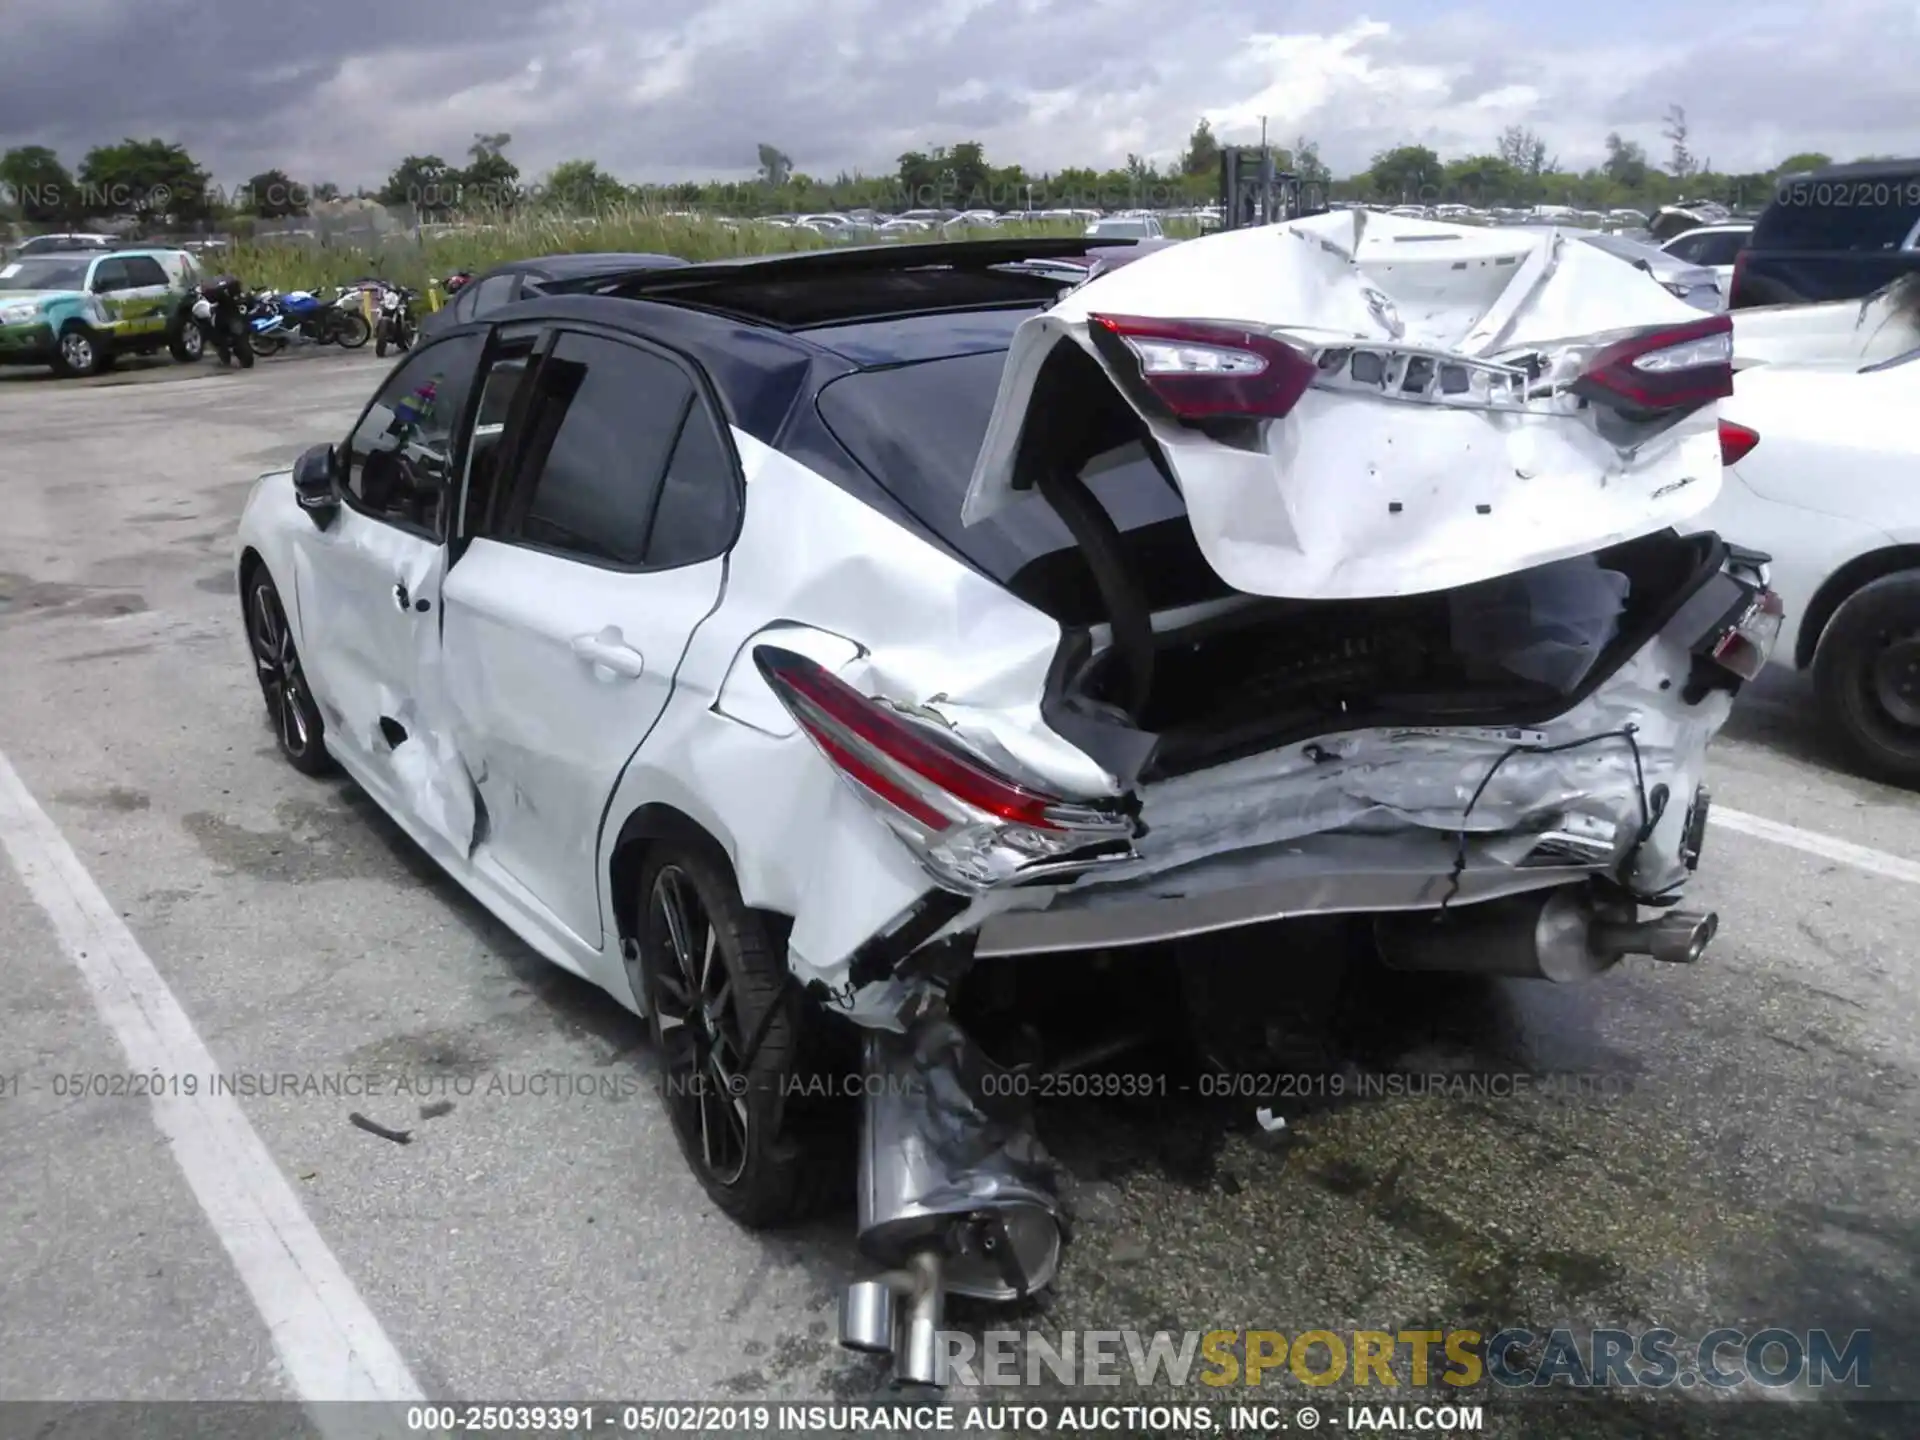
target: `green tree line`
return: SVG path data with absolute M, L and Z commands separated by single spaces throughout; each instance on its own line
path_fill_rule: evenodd
M 410 207 L 430 221 L 461 212 L 520 210 L 589 214 L 638 205 L 745 216 L 870 208 L 893 211 L 916 208 L 1020 210 L 1194 206 L 1217 200 L 1221 142 L 1204 118 L 1194 127 L 1176 161 L 1165 168 L 1134 154 L 1119 168 L 1073 167 L 1049 171 L 993 162 L 975 139 L 907 152 L 886 172 L 810 175 L 774 142 L 758 145 L 756 173 L 748 180 L 660 185 L 624 182 L 589 159 L 572 159 L 530 182 L 507 155 L 511 134 L 479 134 L 457 164 L 435 154 L 404 156 L 381 187 L 356 192 L 361 198 Z M 1275 149 L 1275 161 L 1327 200 L 1490 206 L 1565 204 L 1587 209 L 1651 209 L 1683 198 L 1754 207 L 1764 203 L 1781 175 L 1832 163 L 1825 154 L 1797 153 L 1766 172 L 1721 173 L 1693 155 L 1685 112 L 1674 106 L 1662 132 L 1670 148 L 1661 165 L 1616 132 L 1605 137 L 1603 162 L 1581 170 L 1564 167 L 1535 131 L 1520 125 L 1505 130 L 1489 152 L 1446 159 L 1424 144 L 1383 149 L 1357 174 L 1335 178 L 1306 136 Z M 279 168 L 265 171 L 232 192 L 222 192 L 183 146 L 163 139 L 128 139 L 89 150 L 72 171 L 46 146 L 15 147 L 0 157 L 0 203 L 17 219 L 44 226 L 115 217 L 156 225 L 293 217 L 343 194 L 336 184 L 297 181 Z

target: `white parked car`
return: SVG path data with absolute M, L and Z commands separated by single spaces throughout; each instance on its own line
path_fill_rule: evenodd
M 841 1337 L 928 1381 L 944 1293 L 1010 1300 L 1051 1282 L 1062 1248 L 1050 1167 L 1015 1096 L 1071 1058 L 1026 1042 L 1027 993 L 1072 960 L 1168 942 L 1166 981 L 1140 981 L 1142 1010 L 1186 1015 L 1211 1056 L 1295 1068 L 1354 943 L 1391 968 L 1585 979 L 1632 953 L 1686 964 L 1706 950 L 1716 917 L 1678 908 L 1706 835 L 1705 749 L 1773 639 L 1763 573 L 1712 536 L 1676 534 L 1720 485 L 1717 402 L 1732 386 L 1726 317 L 1704 317 L 1599 250 L 1560 238 L 1336 213 L 1165 245 L 1088 277 L 1033 263 L 1086 252 L 1084 240 L 909 244 L 645 271 L 527 300 L 428 340 L 390 373 L 349 434 L 255 485 L 239 528 L 238 573 L 253 661 L 286 759 L 309 774 L 337 762 L 420 845 L 533 948 L 647 1016 L 661 1057 L 663 1102 L 688 1161 L 715 1203 L 750 1226 L 790 1221 L 834 1170 L 835 1096 L 860 1096 L 859 1244 L 889 1275 L 848 1289 Z M 1226 942 L 1274 919 L 1306 938 Z
M 1736 312 L 1736 353 L 1747 360 L 1768 356 L 1771 362 L 1743 365 L 1721 411 L 1728 463 L 1722 493 L 1700 522 L 1743 546 L 1767 553 L 1786 619 L 1774 663 L 1809 672 L 1827 722 L 1863 767 L 1894 783 L 1920 788 L 1920 487 L 1913 482 L 1920 460 L 1912 418 L 1920 415 L 1920 282 L 1911 281 L 1867 301 Z
M 1713 270 L 1722 294 L 1730 294 L 1733 271 L 1738 255 L 1746 246 L 1752 234 L 1752 223 L 1731 222 L 1701 226 L 1668 240 L 1660 248 L 1677 260 Z
M 1087 225 L 1084 234 L 1087 239 L 1112 240 L 1143 240 L 1164 238 L 1165 233 L 1159 218 L 1152 214 L 1102 217 Z

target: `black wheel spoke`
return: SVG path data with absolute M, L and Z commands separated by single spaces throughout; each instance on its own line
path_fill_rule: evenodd
M 668 1104 L 689 1155 L 695 1153 L 708 1182 L 732 1187 L 745 1171 L 751 1151 L 751 1112 L 745 1096 L 733 1002 L 735 988 L 713 919 L 698 888 L 680 867 L 666 865 L 655 875 L 649 893 L 644 956 L 662 1064 L 679 1082 L 669 1093 Z

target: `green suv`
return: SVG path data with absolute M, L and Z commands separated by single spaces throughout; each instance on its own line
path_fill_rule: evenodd
M 191 294 L 202 278 L 194 259 L 184 251 L 165 249 L 130 249 L 100 252 L 63 252 L 23 255 L 0 266 L 0 365 L 46 365 L 62 376 L 90 375 L 109 367 L 120 354 L 151 354 L 165 348 L 181 363 L 199 360 L 204 337 L 191 312 Z

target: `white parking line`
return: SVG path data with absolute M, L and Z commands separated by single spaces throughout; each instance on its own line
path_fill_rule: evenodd
M 4 755 L 0 753 L 0 841 L 30 894 L 47 916 L 134 1072 L 200 1077 L 200 1094 L 155 1094 L 152 1117 L 266 1324 L 293 1389 L 301 1401 L 416 1401 L 424 1398 L 405 1363 L 326 1244 L 232 1095 L 209 1093 L 206 1079 L 220 1069 L 158 971 Z M 315 1408 L 312 1418 L 323 1432 L 359 1429 Z
M 1709 821 L 1730 830 L 1792 848 L 1867 872 L 1913 884 L 1920 884 L 1920 863 L 1885 852 L 1736 810 L 1727 809 L 1716 805 L 1709 810 Z

